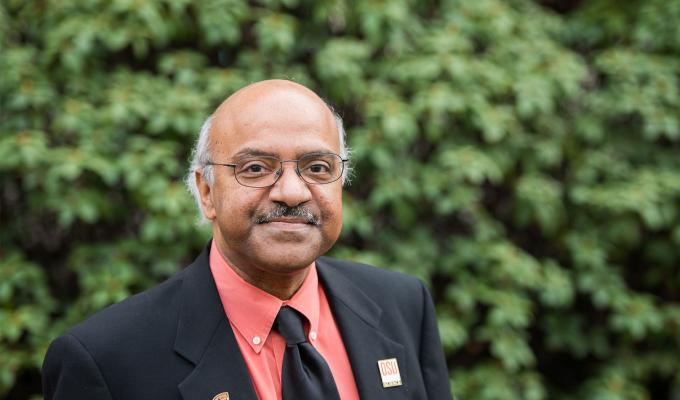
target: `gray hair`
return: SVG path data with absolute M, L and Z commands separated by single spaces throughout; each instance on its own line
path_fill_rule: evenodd
M 202 126 L 197 140 L 191 154 L 191 163 L 185 181 L 187 188 L 194 198 L 199 212 L 198 224 L 205 224 L 209 222 L 203 214 L 201 204 L 201 199 L 196 182 L 195 172 L 200 171 L 202 177 L 211 186 L 214 179 L 213 166 L 209 164 L 211 157 L 209 142 L 210 133 L 214 117 L 211 115 L 205 121 Z M 340 156 L 344 159 L 349 159 L 351 153 L 346 144 L 346 135 L 342 118 L 329 105 L 329 108 L 333 115 L 336 123 L 336 128 L 338 132 L 340 145 Z M 352 174 L 351 164 L 345 162 L 345 166 L 341 180 L 343 185 L 348 184 Z

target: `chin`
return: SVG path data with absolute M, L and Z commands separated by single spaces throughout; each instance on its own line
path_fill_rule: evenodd
M 306 268 L 310 265 L 321 255 L 318 247 L 311 248 L 307 247 L 297 248 L 298 246 L 287 244 L 271 245 L 259 252 L 260 256 L 259 258 L 262 265 L 267 267 L 273 271 L 280 272 L 294 272 Z

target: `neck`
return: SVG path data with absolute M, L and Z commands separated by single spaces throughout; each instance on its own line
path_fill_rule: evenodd
M 227 249 L 223 249 L 219 242 L 215 242 L 217 249 L 221 256 L 232 270 L 244 280 L 250 284 L 282 300 L 288 300 L 300 289 L 310 270 L 311 264 L 300 268 L 295 268 L 285 271 L 278 271 L 255 264 L 250 260 L 238 256 L 238 254 L 232 254 Z
M 289 300 L 301 287 L 309 271 L 309 267 L 294 273 L 279 274 L 257 273 L 262 271 L 241 268 L 227 260 L 229 266 L 244 280 L 254 286 L 282 300 Z

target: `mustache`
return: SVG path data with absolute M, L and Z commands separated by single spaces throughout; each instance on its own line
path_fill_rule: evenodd
M 258 224 L 268 223 L 277 218 L 288 217 L 301 218 L 308 224 L 317 226 L 320 225 L 320 218 L 305 206 L 301 205 L 290 207 L 279 203 L 275 208 L 268 212 L 255 218 L 255 222 Z

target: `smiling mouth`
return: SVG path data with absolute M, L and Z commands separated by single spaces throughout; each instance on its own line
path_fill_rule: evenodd
M 276 218 L 263 223 L 277 223 L 295 225 L 315 225 L 315 223 L 306 219 L 298 218 Z
M 266 227 L 279 231 L 301 231 L 316 227 L 317 225 L 308 222 L 303 220 L 289 220 L 277 219 L 269 222 L 263 223 L 259 226 Z
M 297 234 L 295 235 L 303 234 L 303 232 L 306 237 L 308 232 L 317 226 L 302 220 L 287 220 L 278 219 L 259 225 L 264 229 L 271 232 L 275 232 L 278 234 Z

